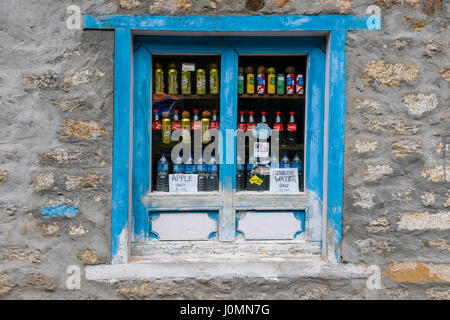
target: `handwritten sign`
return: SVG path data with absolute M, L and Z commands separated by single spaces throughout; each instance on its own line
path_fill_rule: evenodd
M 299 192 L 298 181 L 298 169 L 294 168 L 270 168 L 270 191 L 275 192 Z
M 193 193 L 198 191 L 198 175 L 196 174 L 169 174 L 169 190 L 170 192 L 181 193 Z

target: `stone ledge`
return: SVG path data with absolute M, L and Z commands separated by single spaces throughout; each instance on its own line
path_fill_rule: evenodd
M 363 279 L 368 277 L 366 265 L 346 264 L 332 264 L 322 261 L 318 258 L 309 260 L 294 260 L 284 259 L 277 261 L 264 259 L 254 260 L 229 261 L 225 260 L 221 261 L 214 260 L 196 261 L 183 261 L 177 260 L 161 262 L 152 262 L 144 260 L 126 264 L 104 265 L 88 266 L 85 270 L 85 276 L 87 280 L 103 281 L 146 280 L 164 278 L 190 278 L 203 279 L 226 278 L 290 278 L 297 277 L 312 278 L 335 279 Z

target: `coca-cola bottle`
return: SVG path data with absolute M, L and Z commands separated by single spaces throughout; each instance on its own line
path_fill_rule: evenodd
M 195 156 L 196 156 L 201 153 L 202 143 L 202 128 L 201 121 L 199 115 L 199 110 L 195 109 L 194 111 L 193 109 L 193 117 L 191 123 L 191 135 L 193 143 L 192 144 L 192 151 L 194 155 Z
M 254 118 L 254 112 L 252 111 L 249 112 L 249 117 L 246 129 L 248 130 L 246 131 L 253 130 L 256 126 L 256 124 Z
M 159 144 L 162 140 L 162 123 L 160 118 L 159 111 L 160 110 L 156 109 L 154 111 L 152 126 L 152 135 L 155 142 L 156 140 Z
M 296 145 L 297 141 L 297 123 L 296 123 L 294 115 L 295 115 L 295 112 L 291 111 L 289 114 L 289 120 L 287 126 L 287 141 L 288 145 L 292 145 L 290 146 Z
M 278 133 L 278 138 L 277 140 L 279 144 L 285 143 L 284 142 L 284 127 L 283 123 L 281 119 L 281 113 L 280 111 L 276 111 L 276 115 L 275 120 L 273 126 L 273 131 L 279 132 Z
M 244 131 L 246 130 L 246 126 L 244 114 L 244 111 L 241 111 L 239 112 L 240 116 L 239 114 L 238 126 L 238 130 Z
M 176 130 L 180 130 L 181 128 L 181 122 L 179 116 L 179 112 L 176 108 L 174 111 L 172 125 L 172 131 Z
M 212 116 L 210 124 L 210 129 L 213 130 L 219 130 L 219 124 L 218 115 L 218 111 L 214 109 L 213 111 L 212 109 Z

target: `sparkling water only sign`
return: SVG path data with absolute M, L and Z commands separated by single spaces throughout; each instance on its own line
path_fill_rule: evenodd
M 198 175 L 196 174 L 169 174 L 169 192 L 182 193 L 194 193 L 198 191 Z
M 277 192 L 299 192 L 298 181 L 298 169 L 294 168 L 270 168 L 270 191 Z

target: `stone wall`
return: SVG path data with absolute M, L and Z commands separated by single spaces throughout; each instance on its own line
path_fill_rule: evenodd
M 3 0 L 0 24 L 0 299 L 25 298 L 43 299 L 48 298 L 96 299 L 137 298 L 252 298 L 313 299 L 334 298 L 449 299 L 450 265 L 450 166 L 449 162 L 450 136 L 449 83 L 450 79 L 449 26 L 450 6 L 439 0 L 206 0 L 192 1 L 100 0 L 28 1 Z M 109 261 L 112 164 L 113 74 L 114 33 L 110 31 L 67 30 L 66 6 L 80 5 L 83 13 L 96 14 L 232 15 L 307 14 L 365 14 L 369 5 L 380 5 L 383 22 L 383 31 L 352 31 L 348 33 L 347 50 L 347 109 L 345 145 L 344 210 L 342 255 L 344 261 L 379 265 L 383 271 L 382 290 L 367 290 L 365 280 L 257 279 L 210 280 L 177 279 L 107 284 L 82 280 L 80 291 L 66 289 L 66 266 L 96 264 Z

